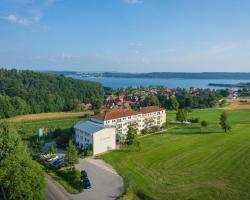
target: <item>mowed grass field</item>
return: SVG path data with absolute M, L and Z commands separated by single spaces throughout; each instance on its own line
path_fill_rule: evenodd
M 161 134 L 157 134 L 140 139 L 141 145 L 141 150 L 132 146 L 128 149 L 118 150 L 99 157 L 112 165 L 124 179 L 126 187 L 126 192 L 122 198 L 123 200 L 138 199 L 179 200 L 246 200 L 250 199 L 250 111 L 227 111 L 233 129 L 228 133 L 223 133 L 218 124 L 222 109 L 206 109 L 202 110 L 194 110 L 188 117 L 198 117 L 202 120 L 208 121 L 209 127 L 200 129 L 199 123 L 188 126 L 173 127 L 168 131 Z M 175 113 L 172 112 L 168 113 L 168 120 L 175 118 Z

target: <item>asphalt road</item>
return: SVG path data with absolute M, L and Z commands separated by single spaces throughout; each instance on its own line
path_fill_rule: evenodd
M 44 192 L 46 200 L 74 200 L 70 198 L 70 196 L 61 185 L 51 178 L 51 177 L 48 176 L 46 177 L 47 181 L 47 186 Z
M 77 195 L 71 195 L 66 192 L 64 188 L 51 178 L 49 177 L 47 178 L 48 184 L 45 190 L 45 196 L 46 200 L 114 200 L 122 194 L 124 190 L 123 179 L 117 174 L 113 168 L 101 160 L 89 159 L 80 159 L 80 163 L 76 165 L 76 168 L 80 170 L 86 170 L 89 179 L 91 183 L 91 189 L 86 189 L 81 193 Z
M 112 167 L 101 160 L 91 159 L 81 159 L 79 164 L 76 165 L 76 168 L 80 170 L 86 170 L 87 173 L 92 187 L 89 189 L 84 190 L 84 192 L 78 195 L 74 195 L 74 200 L 83 200 L 81 199 L 88 200 L 114 200 L 116 199 L 123 193 L 124 189 L 123 182 L 122 178 L 118 175 Z

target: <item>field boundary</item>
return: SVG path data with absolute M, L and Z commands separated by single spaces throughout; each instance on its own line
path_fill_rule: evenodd
M 55 119 L 71 117 L 83 117 L 87 115 L 93 115 L 93 113 L 92 111 L 89 111 L 85 112 L 62 112 L 48 113 L 32 114 L 16 116 L 11 118 L 7 119 L 7 121 L 12 122 L 32 121 L 36 120 Z

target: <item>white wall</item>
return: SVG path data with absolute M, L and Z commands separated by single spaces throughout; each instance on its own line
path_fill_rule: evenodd
M 76 129 L 75 130 L 75 139 L 76 143 L 78 143 L 80 148 L 81 145 L 82 149 L 89 147 L 88 146 L 88 145 L 93 143 L 92 134 L 86 132 L 82 130 Z
M 116 148 L 116 137 L 115 128 L 106 128 L 104 129 L 99 131 L 93 134 L 93 153 L 94 155 L 102 153 Z

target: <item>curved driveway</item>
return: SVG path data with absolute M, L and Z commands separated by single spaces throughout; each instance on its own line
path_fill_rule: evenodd
M 45 196 L 47 200 L 52 200 L 56 199 L 65 200 L 112 200 L 116 199 L 123 193 L 124 189 L 123 180 L 115 171 L 112 167 L 101 160 L 91 159 L 80 159 L 80 163 L 75 166 L 79 170 L 86 170 L 87 173 L 92 186 L 92 189 L 87 189 L 83 192 L 77 195 L 70 195 L 59 185 L 50 179 L 49 178 L 48 186 L 45 191 Z

